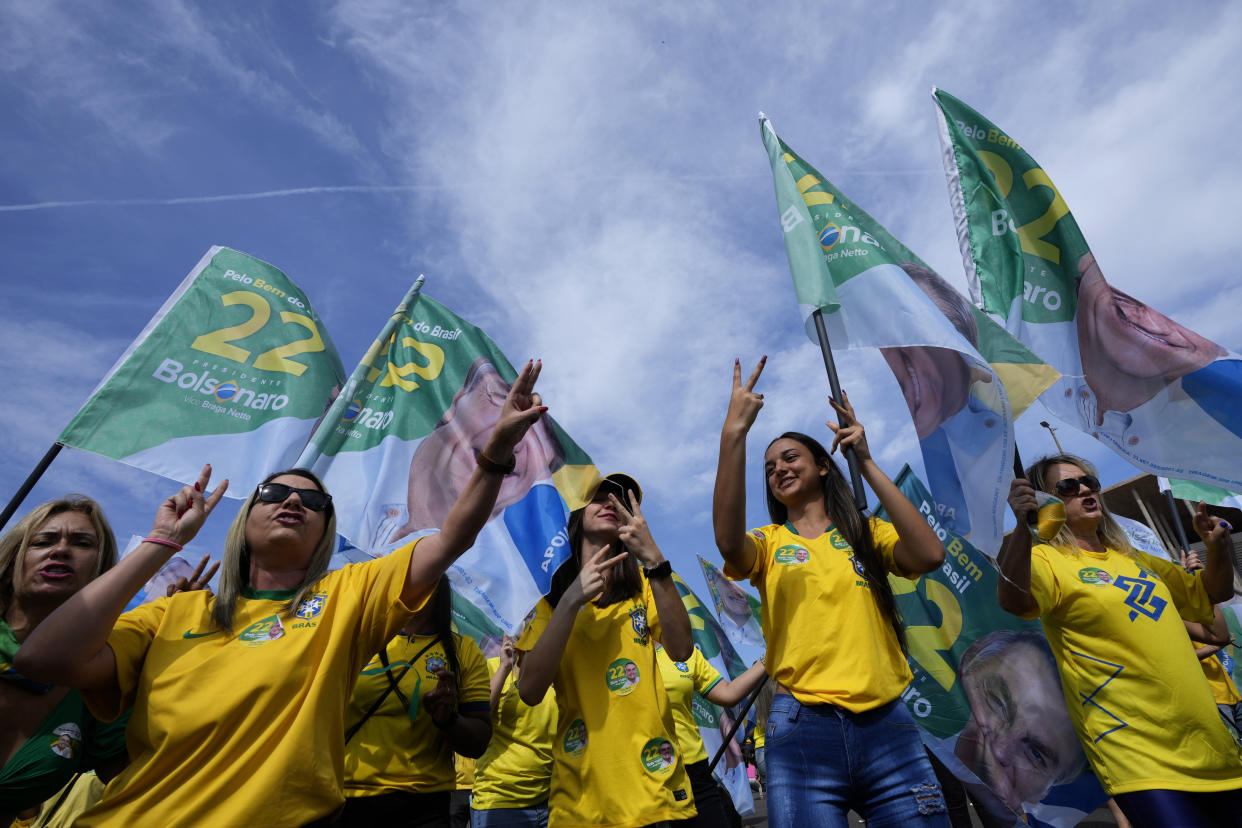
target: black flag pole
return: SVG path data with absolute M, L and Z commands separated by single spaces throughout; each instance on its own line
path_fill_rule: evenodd
M 1019 450 L 1015 440 L 1014 455 L 1014 473 L 1016 478 L 1025 479 L 1026 474 Z M 1038 515 L 1036 511 L 1031 511 L 1026 514 L 1027 523 L 1032 526 L 1036 525 L 1038 521 Z
M 23 483 L 0 515 L 0 531 L 6 526 L 8 521 L 17 510 L 49 466 L 64 446 L 59 442 L 55 442 L 52 447 L 48 450 L 35 468 Z
M 1171 519 L 1176 531 L 1177 537 L 1183 553 L 1189 552 L 1189 541 L 1177 509 L 1174 495 L 1171 488 L 1165 491 Z
M 710 763 L 708 768 L 709 774 L 713 772 L 720 759 L 731 742 L 740 726 L 745 720 L 748 712 L 770 677 L 765 673 L 760 681 L 748 698 L 735 719 L 728 733 Z
M 843 399 L 828 337 L 821 310 L 817 308 L 812 313 L 829 381 L 832 398 L 840 404 Z M 860 511 L 867 509 L 868 503 L 860 472 L 856 451 L 851 447 L 846 447 L 843 452 L 847 463 L 856 507 Z M 840 422 L 840 414 L 837 421 Z

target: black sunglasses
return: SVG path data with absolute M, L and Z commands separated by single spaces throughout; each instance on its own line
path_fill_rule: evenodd
M 1089 492 L 1098 492 L 1100 489 L 1100 481 L 1094 476 L 1089 474 L 1085 474 L 1080 477 L 1074 478 L 1075 477 L 1063 478 L 1054 485 L 1055 493 L 1060 496 L 1065 496 L 1077 494 L 1081 485 L 1087 488 Z
M 332 502 L 331 494 L 315 489 L 298 488 L 279 483 L 269 482 L 258 485 L 256 492 L 256 500 L 260 502 L 277 503 L 283 503 L 291 493 L 296 493 L 302 505 L 306 508 L 313 511 L 324 511 Z

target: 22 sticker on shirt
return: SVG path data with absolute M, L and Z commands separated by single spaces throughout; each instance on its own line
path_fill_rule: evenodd
M 778 548 L 774 555 L 775 561 L 780 564 L 787 566 L 800 566 L 806 563 L 809 559 L 809 551 L 804 547 L 794 544 L 790 544 Z
M 562 740 L 562 748 L 567 755 L 573 757 L 581 756 L 586 750 L 588 739 L 587 730 L 583 719 L 579 718 L 571 722 L 567 728 Z
M 278 615 L 273 615 L 247 626 L 238 636 L 238 640 L 244 645 L 250 647 L 256 647 L 261 646 L 281 638 L 285 635 L 285 630 Z
M 676 755 L 674 747 L 668 738 L 658 737 L 648 741 L 642 748 L 640 757 L 643 766 L 648 772 L 658 776 L 666 776 L 671 772 L 676 760 Z
M 623 696 L 631 694 L 639 682 L 640 676 L 637 664 L 628 658 L 621 658 L 611 662 L 606 671 L 606 682 L 610 691 L 616 695 Z

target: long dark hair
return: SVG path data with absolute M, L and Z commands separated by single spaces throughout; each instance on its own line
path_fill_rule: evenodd
M 855 557 L 862 565 L 873 596 L 881 612 L 890 622 L 903 653 L 907 652 L 907 642 L 894 595 L 882 563 L 874 546 L 869 526 L 855 505 L 850 485 L 823 445 L 808 435 L 797 432 L 785 432 L 771 442 L 769 446 L 782 439 L 794 440 L 808 449 L 817 467 L 826 467 L 829 473 L 821 478 L 824 503 L 828 515 L 855 553 Z M 784 525 L 788 520 L 788 509 L 774 496 L 764 471 L 764 488 L 768 513 L 773 524 Z
M 431 620 L 434 634 L 443 646 L 449 667 L 456 676 L 459 683 L 463 680 L 460 672 L 457 649 L 452 628 L 452 589 L 448 576 L 443 575 L 430 599 L 432 601 Z
M 583 526 L 584 507 L 570 513 L 567 529 L 571 557 L 558 568 L 551 581 L 551 589 L 546 597 L 554 609 L 565 592 L 579 574 L 582 564 Z M 596 603 L 602 608 L 642 593 L 642 578 L 637 561 L 632 555 L 613 568 L 612 578 Z M 626 547 L 618 539 L 610 550 L 610 558 L 626 551 Z

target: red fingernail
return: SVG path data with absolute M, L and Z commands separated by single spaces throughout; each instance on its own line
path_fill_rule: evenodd
M 201 487 L 199 483 L 195 481 L 194 487 L 196 491 L 201 491 Z

